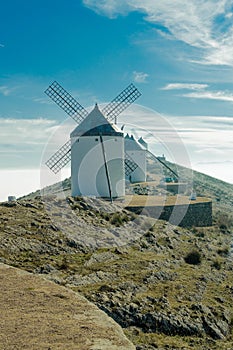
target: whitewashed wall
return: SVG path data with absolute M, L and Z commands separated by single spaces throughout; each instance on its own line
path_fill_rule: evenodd
M 76 196 L 80 195 L 85 196 L 110 197 L 106 173 L 102 148 L 99 136 L 84 136 L 80 137 L 75 137 L 71 138 L 72 145 L 71 152 L 71 182 L 72 196 Z M 125 178 L 123 158 L 124 158 L 124 138 L 119 136 L 103 136 L 104 147 L 106 156 L 112 192 L 112 197 L 121 197 L 125 195 Z

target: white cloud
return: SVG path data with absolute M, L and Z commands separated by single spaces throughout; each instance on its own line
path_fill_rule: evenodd
M 208 87 L 208 85 L 206 84 L 188 83 L 171 83 L 169 84 L 168 84 L 164 87 L 160 89 L 163 90 L 172 90 L 177 89 L 181 90 L 181 89 L 198 90 L 202 90 Z
M 197 116 L 181 116 L 183 117 L 168 116 L 169 119 L 186 146 L 190 150 L 192 155 L 191 157 L 193 161 L 199 159 L 197 161 L 214 159 L 219 160 L 218 156 L 222 162 L 224 158 L 230 160 L 232 159 L 233 143 L 232 135 L 233 125 L 233 117 Z M 223 124 L 227 122 L 227 126 Z
M 0 149 L 1 159 L 0 168 L 3 169 L 32 167 L 40 164 L 41 155 L 50 135 L 56 130 L 57 126 L 54 121 L 40 118 L 36 119 L 6 119 L 0 118 Z
M 0 147 L 2 143 L 3 144 L 15 145 L 24 144 L 43 143 L 48 137 L 53 130 L 56 125 L 55 121 L 41 118 L 35 119 L 4 119 L 0 118 Z
M 174 38 L 194 47 L 201 49 L 202 57 L 198 62 L 201 63 L 215 65 L 233 65 L 233 24 L 231 20 L 232 14 L 232 0 L 191 0 L 187 1 L 179 0 L 165 0 L 161 1 L 147 0 L 142 1 L 140 0 L 102 0 L 97 2 L 96 0 L 83 0 L 84 5 L 92 9 L 98 13 L 113 18 L 120 14 L 126 14 L 132 11 L 138 11 L 146 15 L 145 19 L 150 22 L 156 24 L 160 24 L 165 27 Z
M 34 98 L 33 101 L 37 103 L 43 104 L 50 105 L 54 104 L 54 102 L 50 100 L 46 97 L 42 98 Z
M 63 171 L 57 175 L 54 174 L 46 170 L 41 168 L 33 169 L 1 170 L 0 175 L 0 182 L 5 185 L 0 187 L 0 201 L 6 201 L 9 195 L 13 195 L 17 197 L 21 197 L 22 196 L 43 188 L 46 186 L 56 183 L 70 176 L 70 169 L 63 169 Z
M 58 124 L 57 121 L 42 118 L 32 119 L 6 119 L 0 118 L 0 150 L 1 158 L 0 169 L 23 168 L 39 166 L 37 164 L 44 164 L 50 157 L 56 151 L 69 139 L 69 134 L 76 124 L 71 118 L 67 118 L 62 124 Z
M 131 10 L 131 6 L 129 5 L 128 5 L 127 1 L 119 0 L 98 0 L 100 1 L 92 0 L 83 0 L 84 5 L 92 9 L 96 12 L 102 15 L 106 15 L 111 18 L 115 17 L 119 14 L 127 14 L 127 12 Z
M 136 83 L 145 83 L 149 75 L 146 73 L 134 71 L 133 74 L 133 78 Z
M 35 169 L 27 169 L 23 170 L 1 170 L 0 175 L 0 182 L 5 186 L 1 186 L 0 195 L 0 201 L 6 201 L 9 195 L 13 195 L 17 197 L 22 196 L 29 193 L 34 191 L 40 188 L 40 172 Z
M 183 95 L 184 97 L 200 99 L 206 99 L 224 101 L 229 102 L 233 102 L 233 94 L 228 92 L 220 91 L 198 91 L 189 93 Z
M 224 167 L 224 163 L 220 169 L 220 165 L 217 173 L 215 164 L 212 162 L 228 162 L 232 160 L 233 144 L 233 117 L 224 116 L 203 116 L 199 115 L 189 116 L 191 115 L 182 116 L 166 115 L 164 116 L 157 112 L 137 105 L 136 104 L 119 116 L 119 125 L 125 124 L 125 131 L 132 133 L 138 137 L 143 136 L 149 144 L 149 149 L 157 155 L 165 154 L 168 159 L 177 163 L 188 167 L 192 166 L 198 170 L 223 179 L 229 181 L 233 182 L 233 174 L 230 175 L 228 167 Z M 207 161 L 213 163 L 207 167 L 203 164 Z
M 219 161 L 212 162 L 208 162 L 202 161 L 204 162 L 198 162 L 193 164 L 193 168 L 196 170 L 211 176 L 214 177 L 218 178 L 222 180 L 233 184 L 233 176 L 232 171 L 233 163 L 228 161 L 223 161 L 219 160 Z
M 226 14 L 225 17 L 228 18 L 232 18 L 233 14 L 232 12 L 230 12 Z
M 0 87 L 0 93 L 4 95 L 5 96 L 11 95 L 10 94 L 12 90 L 12 89 L 7 86 L 3 85 L 1 86 Z
M 225 152 L 224 151 L 224 150 L 216 148 L 217 147 L 206 147 L 208 148 L 203 148 L 195 151 L 195 153 L 200 154 L 206 154 L 204 155 L 208 154 L 215 155 L 213 156 L 219 155 L 223 156 Z M 212 161 L 211 163 L 213 163 Z
M 182 94 L 182 96 L 187 98 L 204 99 L 216 100 L 228 102 L 233 102 L 233 93 L 226 91 L 209 91 L 205 89 L 210 85 L 204 84 L 200 84 L 180 83 L 171 83 L 166 85 L 166 86 L 161 88 L 161 90 L 185 90 L 185 89 L 189 90 L 193 90 L 193 92 Z

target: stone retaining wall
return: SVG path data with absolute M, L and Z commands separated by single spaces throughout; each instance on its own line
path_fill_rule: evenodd
M 172 224 L 183 227 L 190 227 L 195 226 L 199 227 L 212 226 L 212 200 L 207 202 L 202 202 L 180 205 L 172 205 L 161 207 L 163 206 L 148 206 L 144 208 L 142 207 L 129 207 L 125 208 L 136 213 L 145 215 L 159 219 L 168 221 Z

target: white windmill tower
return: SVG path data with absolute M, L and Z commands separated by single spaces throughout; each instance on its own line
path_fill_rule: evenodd
M 147 178 L 147 164 L 148 160 L 152 160 L 161 164 L 163 168 L 166 168 L 169 173 L 172 174 L 173 178 L 178 181 L 179 176 L 167 163 L 158 157 L 153 154 L 148 148 L 148 144 L 141 136 L 139 139 L 136 130 L 132 129 L 133 135 L 129 136 L 129 133 L 125 137 L 125 153 L 129 156 L 132 161 L 138 166 L 133 168 L 128 175 L 126 172 L 126 179 L 133 183 L 137 183 L 146 182 Z M 137 135 L 138 140 L 135 139 Z
M 89 113 L 66 91 L 55 81 L 49 87 L 45 92 L 54 101 L 69 115 L 79 124 L 70 135 L 70 140 L 63 145 L 46 163 L 51 170 L 56 173 L 71 160 L 71 191 L 73 197 L 78 195 L 111 198 L 124 196 L 125 192 L 125 183 L 124 185 L 125 174 L 129 174 L 138 167 L 128 154 L 124 153 L 124 137 L 123 133 L 116 125 L 116 120 L 117 116 L 141 95 L 135 86 L 131 84 L 124 90 L 101 111 L 96 104 L 93 110 Z M 115 124 L 111 121 L 114 120 Z
M 125 151 L 138 166 L 135 170 L 131 172 L 128 176 L 126 174 L 126 179 L 128 179 L 131 183 L 144 182 L 146 181 L 146 166 L 147 152 L 147 148 L 135 139 L 133 135 L 129 136 L 129 134 L 128 133 L 125 137 Z

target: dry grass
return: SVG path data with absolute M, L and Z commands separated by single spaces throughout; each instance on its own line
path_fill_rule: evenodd
M 26 349 L 30 350 L 34 349 L 39 350 L 44 349 L 62 350 L 66 349 L 73 350 L 92 350 L 96 349 L 133 350 L 134 348 L 124 336 L 119 326 L 116 324 L 95 306 L 82 297 L 67 289 L 45 280 L 37 276 L 26 273 L 14 268 L 10 268 L 5 265 L 0 265 L 0 277 L 1 281 L 0 288 L 0 311 L 1 315 L 0 328 L 0 349 L 9 350 Z
M 126 201 L 128 207 L 137 207 L 158 206 L 165 206 L 180 205 L 184 205 L 210 202 L 212 200 L 211 199 L 204 197 L 197 197 L 196 200 L 190 200 L 188 196 L 164 196 L 138 195 L 135 195 L 131 196 L 126 196 L 126 198 L 124 204 L 124 206 Z

